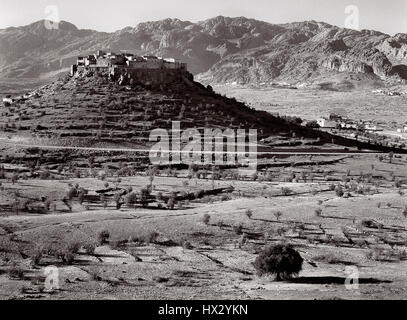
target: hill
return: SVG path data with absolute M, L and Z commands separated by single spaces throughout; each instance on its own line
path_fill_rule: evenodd
M 166 129 L 171 133 L 172 121 L 181 121 L 181 130 L 195 128 L 202 132 L 204 128 L 219 129 L 245 129 L 247 134 L 249 129 L 257 129 L 258 140 L 265 141 L 258 151 L 277 151 L 281 147 L 292 148 L 285 151 L 325 151 L 330 152 L 361 149 L 388 151 L 393 149 L 334 136 L 327 133 L 300 126 L 301 120 L 294 117 L 278 117 L 264 111 L 257 111 L 238 101 L 215 93 L 210 86 L 206 87 L 193 80 L 193 75 L 184 70 L 167 81 L 153 83 L 144 77 L 127 80 L 111 78 L 106 71 L 95 72 L 85 69 L 73 77 L 67 75 L 24 96 L 24 98 L 11 105 L 0 106 L 0 138 L 12 145 L 30 147 L 54 146 L 58 147 L 113 148 L 134 148 L 147 151 L 155 142 L 149 141 L 151 131 L 158 128 Z

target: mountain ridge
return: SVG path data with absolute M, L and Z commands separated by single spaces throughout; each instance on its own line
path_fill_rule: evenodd
M 278 24 L 242 17 L 230 17 L 219 16 L 205 20 L 194 22 L 171 18 L 155 21 L 142 22 L 133 27 L 129 26 L 111 33 L 78 28 L 70 22 L 61 21 L 58 29 L 47 30 L 44 19 L 25 26 L 0 29 L 0 79 L 19 79 L 39 77 L 66 71 L 69 66 L 74 63 L 77 56 L 101 49 L 116 51 L 131 51 L 137 54 L 152 54 L 180 59 L 188 63 L 188 68 L 193 74 L 198 75 L 197 79 L 206 83 L 219 83 L 234 82 L 247 84 L 280 81 L 295 83 L 311 82 L 335 74 L 364 74 L 382 80 L 392 79 L 396 81 L 404 81 L 407 77 L 407 34 L 399 33 L 393 36 L 374 30 L 352 30 L 313 20 Z

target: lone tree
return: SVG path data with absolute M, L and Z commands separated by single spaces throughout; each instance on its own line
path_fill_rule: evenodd
M 392 161 L 394 157 L 394 153 L 392 152 L 390 152 L 389 155 L 389 163 L 392 163 Z
M 149 188 L 142 188 L 140 192 L 140 201 L 143 207 L 148 207 L 148 201 L 151 193 Z
M 287 244 L 278 244 L 278 245 L 266 247 L 259 255 L 254 262 L 254 266 L 259 276 L 267 274 L 272 274 L 276 276 L 276 281 L 286 280 L 298 275 L 302 268 L 303 259 L 298 252 L 291 245 Z
M 206 213 L 202 218 L 203 223 L 206 225 L 208 225 L 210 221 L 211 216 L 210 215 Z

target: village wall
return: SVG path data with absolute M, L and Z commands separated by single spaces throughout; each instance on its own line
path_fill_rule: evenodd
M 141 69 L 114 66 L 109 69 L 110 75 L 117 79 L 122 75 L 128 80 L 133 79 L 137 83 L 149 83 L 153 84 L 168 83 L 177 83 L 182 82 L 186 78 L 191 81 L 193 81 L 193 76 L 186 71 L 178 69 L 158 69 L 154 68 L 150 69 L 146 68 Z

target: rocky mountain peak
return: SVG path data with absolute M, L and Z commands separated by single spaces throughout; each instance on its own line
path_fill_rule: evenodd
M 67 70 L 78 55 L 99 49 L 117 51 L 124 50 L 139 54 L 151 54 L 179 59 L 187 63 L 190 71 L 206 82 L 227 82 L 250 83 L 283 81 L 292 83 L 303 82 L 311 82 L 318 78 L 337 73 L 364 73 L 381 78 L 405 79 L 399 70 L 404 70 L 402 66 L 407 65 L 407 36 L 399 33 L 393 37 L 377 31 L 367 30 L 358 31 L 339 27 L 318 21 L 307 21 L 282 24 L 274 24 L 244 17 L 232 17 L 218 16 L 213 18 L 195 23 L 174 18 L 139 23 L 136 27 L 127 27 L 113 33 L 107 33 L 88 30 L 78 30 L 73 24 L 62 21 L 57 30 L 48 30 L 43 20 L 23 27 L 0 30 L 0 73 L 3 78 L 37 77 Z

